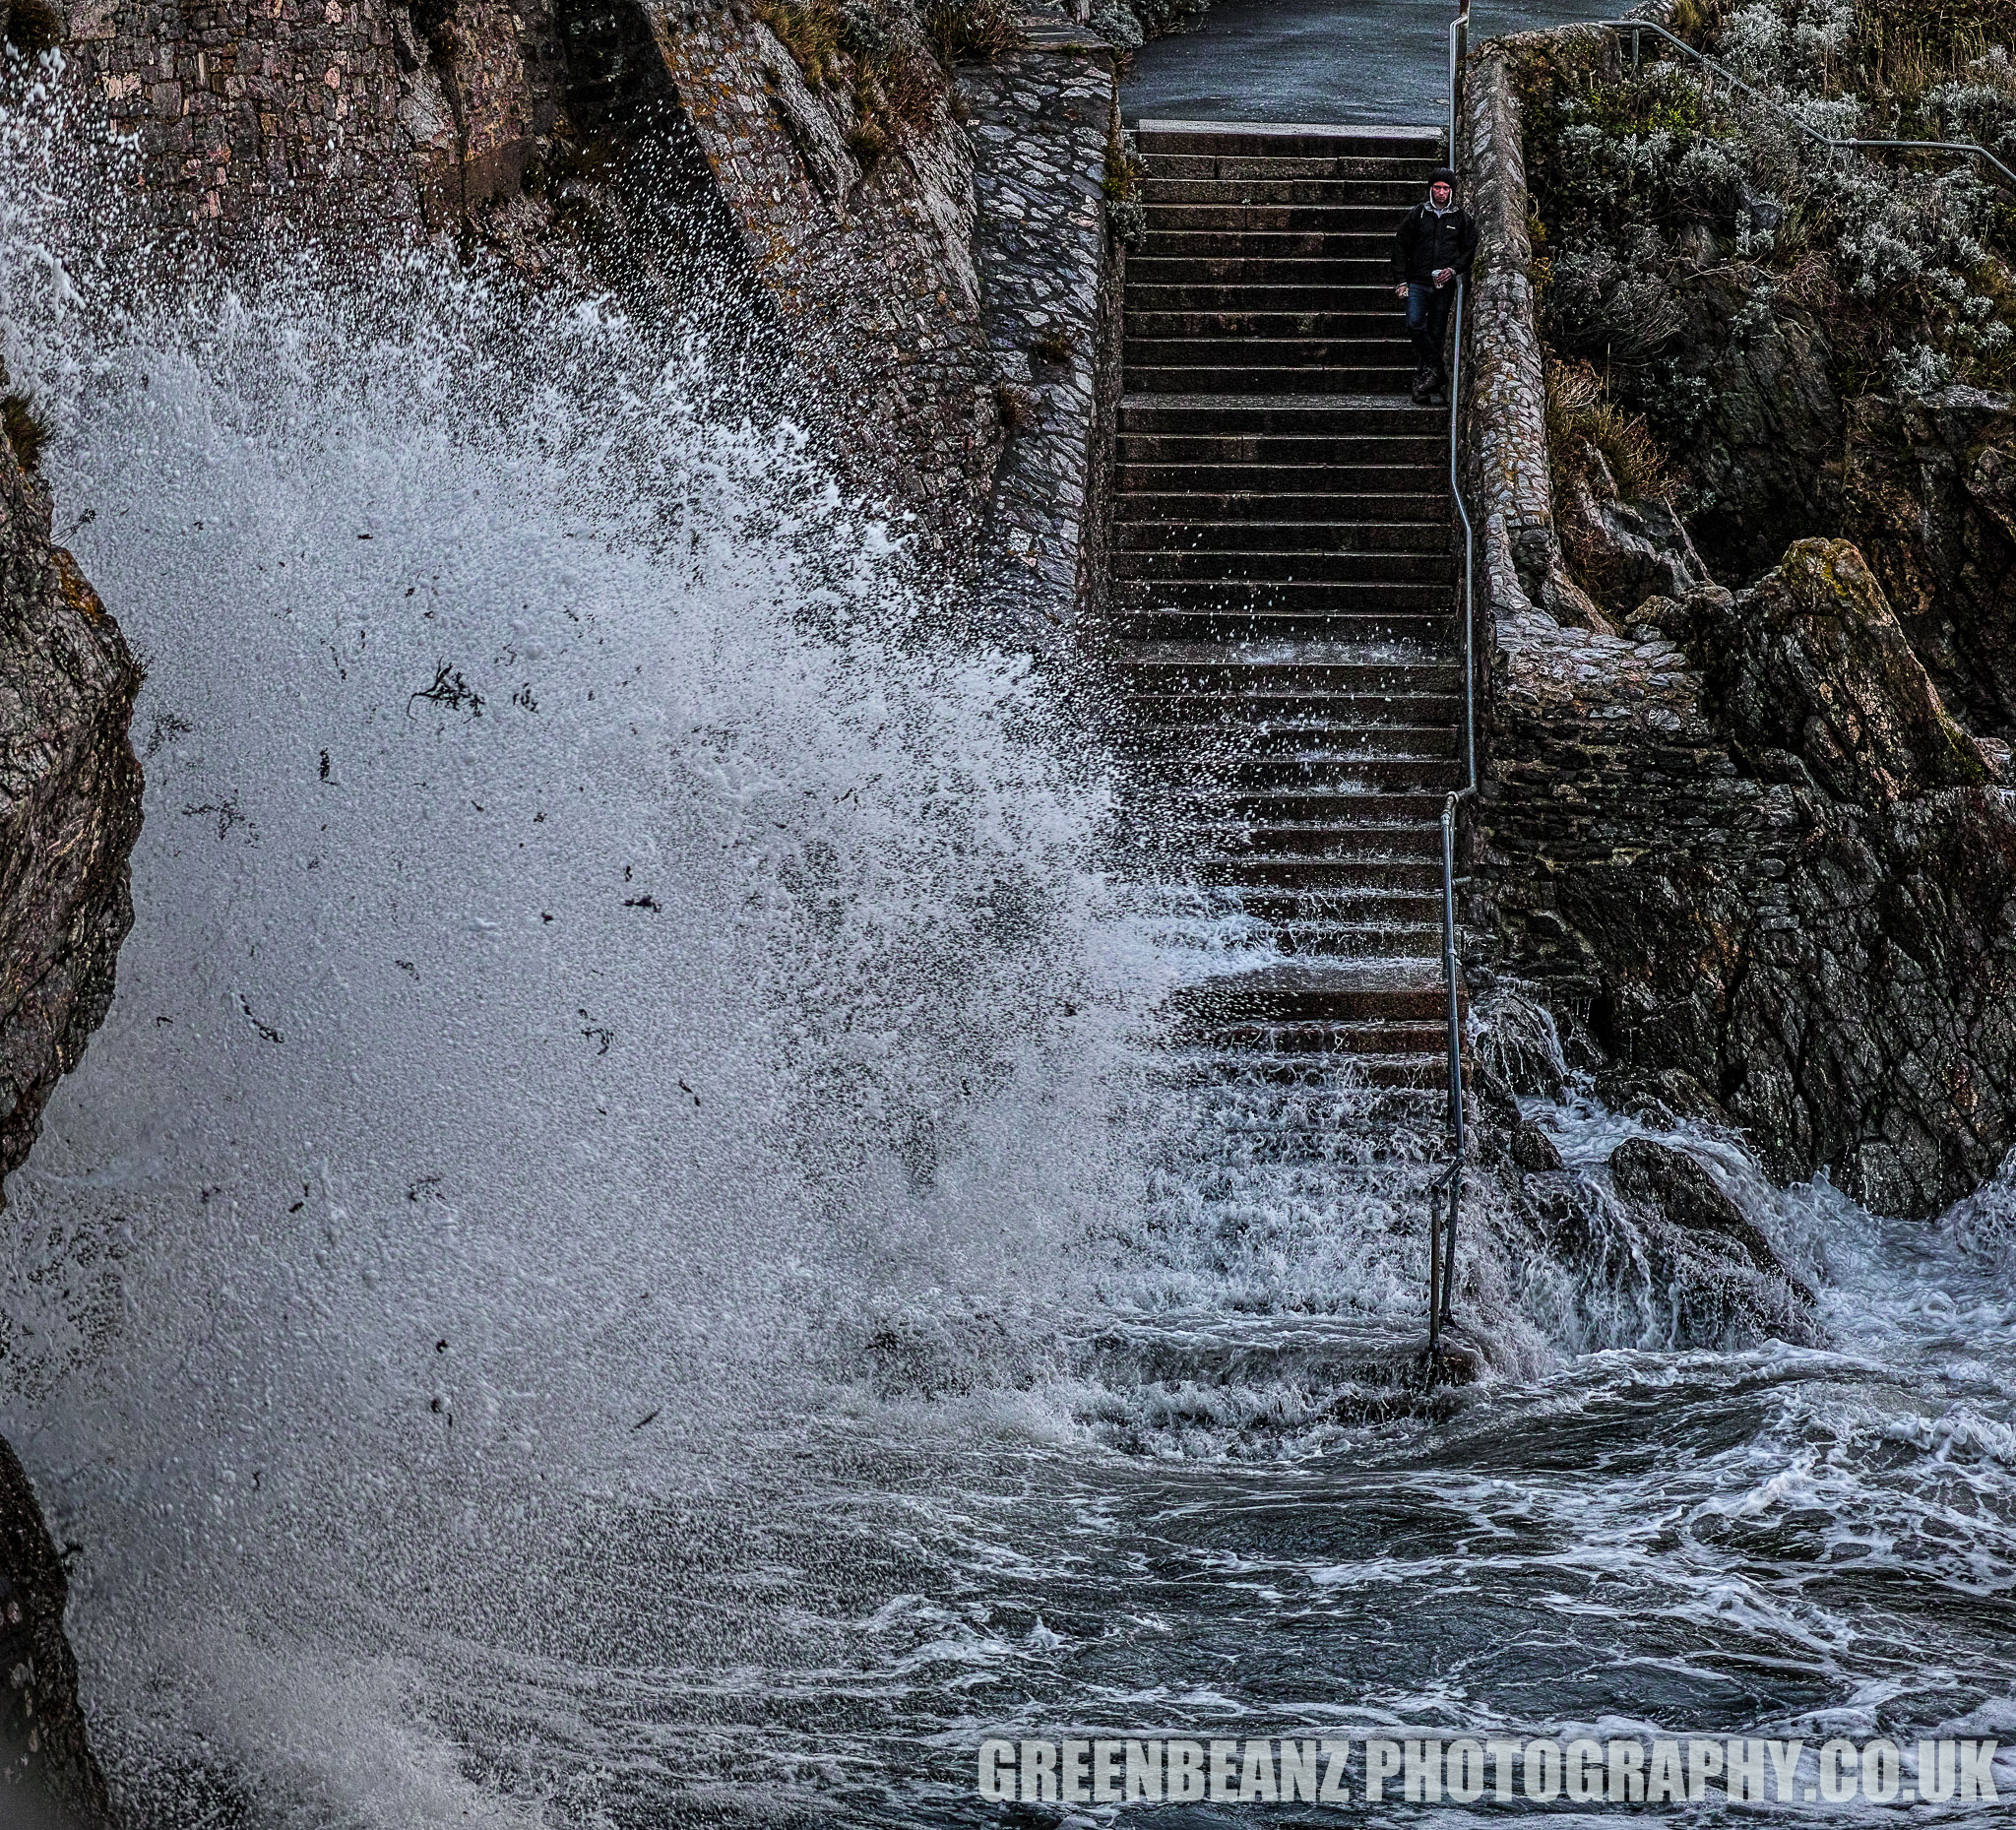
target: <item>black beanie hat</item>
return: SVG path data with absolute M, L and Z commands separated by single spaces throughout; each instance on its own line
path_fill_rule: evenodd
M 1457 180 L 1457 174 L 1453 169 L 1446 167 L 1435 169 L 1431 174 L 1428 181 L 1430 186 L 1437 182 L 1447 182 L 1454 190 Z

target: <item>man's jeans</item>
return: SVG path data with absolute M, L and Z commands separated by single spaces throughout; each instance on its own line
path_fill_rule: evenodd
M 1447 326 L 1460 282 L 1453 279 L 1440 288 L 1430 284 L 1409 284 L 1407 306 L 1408 328 L 1419 366 L 1425 373 L 1438 378 L 1446 378 L 1443 356 Z

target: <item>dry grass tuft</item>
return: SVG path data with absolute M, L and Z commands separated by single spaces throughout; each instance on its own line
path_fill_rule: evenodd
M 1598 459 L 1615 484 L 1619 499 L 1672 501 L 1683 481 L 1644 415 L 1623 412 L 1606 398 L 1602 379 L 1588 362 L 1549 360 L 1546 370 L 1546 418 L 1550 452 L 1557 482 L 1580 480 L 1595 485 L 1600 479 Z
M 992 62 L 1026 45 L 1028 41 L 1012 0 L 942 0 L 926 9 L 923 21 L 925 33 L 948 68 L 959 60 Z

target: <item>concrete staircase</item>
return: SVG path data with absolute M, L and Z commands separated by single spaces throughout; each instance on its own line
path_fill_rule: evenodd
M 1444 155 L 1432 129 L 1211 126 L 1142 122 L 1148 237 L 1128 263 L 1125 289 L 1125 392 L 1119 414 L 1110 630 L 1142 771 L 1138 831 L 1156 848 L 1170 906 L 1236 932 L 1247 960 L 1191 987 L 1178 1010 L 1178 1060 L 1200 1082 L 1419 1089 L 1424 1123 L 1446 1079 L 1439 820 L 1444 795 L 1462 781 L 1460 637 L 1446 411 L 1411 405 L 1412 354 L 1388 274 L 1392 229 Z

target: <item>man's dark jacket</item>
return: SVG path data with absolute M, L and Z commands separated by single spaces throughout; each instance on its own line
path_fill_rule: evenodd
M 1456 204 L 1439 216 L 1424 202 L 1411 209 L 1396 230 L 1393 255 L 1393 282 L 1432 285 L 1436 272 L 1451 267 L 1459 275 L 1468 274 L 1478 246 L 1478 230 L 1468 212 Z

